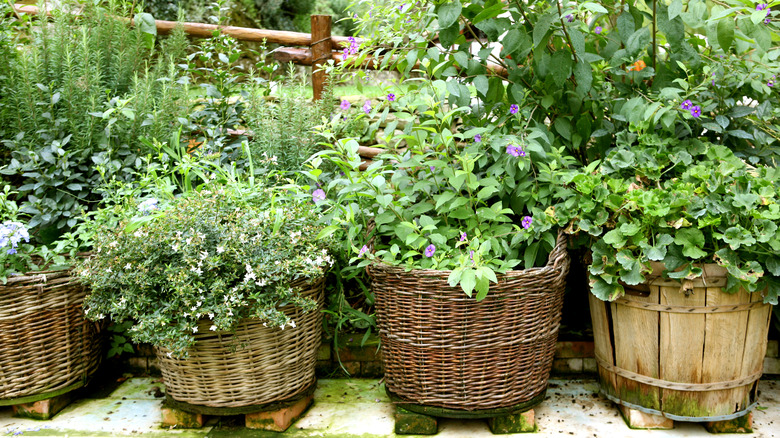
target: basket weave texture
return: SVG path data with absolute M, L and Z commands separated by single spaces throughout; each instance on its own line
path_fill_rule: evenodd
M 307 389 L 315 380 L 316 354 L 321 342 L 322 330 L 322 315 L 321 310 L 324 300 L 324 277 L 311 283 L 297 282 L 291 286 L 299 288 L 301 296 L 312 298 L 318 303 L 318 309 L 306 313 L 291 305 L 280 309 L 296 323 L 296 328 L 289 327 L 284 329 L 265 327 L 260 319 L 246 319 L 240 322 L 234 333 L 225 331 L 210 331 L 211 321 L 207 319 L 199 321 L 194 345 L 185 360 L 167 356 L 168 350 L 161 348 L 155 348 L 168 395 L 175 400 L 195 405 L 226 408 L 259 405 L 288 399 Z
M 97 326 L 85 320 L 82 305 L 87 289 L 70 276 L 70 269 L 33 272 L 9 278 L 7 284 L 0 286 L 0 401 L 52 392 L 84 382 L 97 370 L 102 358 L 101 344 Z
M 469 411 L 512 407 L 528 401 L 545 391 L 551 368 L 560 319 L 566 277 L 570 262 L 566 249 L 566 237 L 561 233 L 545 267 L 511 271 L 500 277 L 498 284 L 492 284 L 487 297 L 479 302 L 466 296 L 460 286 L 450 287 L 447 282 L 450 271 L 422 270 L 407 271 L 403 268 L 384 264 L 374 264 L 369 267 L 372 289 L 376 297 L 377 320 L 383 354 L 387 389 L 411 403 Z

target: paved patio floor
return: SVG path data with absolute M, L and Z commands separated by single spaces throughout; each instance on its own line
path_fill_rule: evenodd
M 176 437 L 184 438 L 271 437 L 305 438 L 314 437 L 353 438 L 394 437 L 393 406 L 386 396 L 381 382 L 375 379 L 323 379 L 319 381 L 314 405 L 284 434 L 250 430 L 243 428 L 243 417 L 209 417 L 205 428 L 184 430 L 162 428 L 159 423 L 163 384 L 154 378 L 130 378 L 107 387 L 85 390 L 80 399 L 67 407 L 52 420 L 42 421 L 14 418 L 10 407 L 0 407 L 0 436 L 53 436 L 74 438 L 81 437 Z M 531 434 L 500 435 L 508 437 L 594 437 L 598 438 L 689 437 L 710 436 L 701 425 L 693 423 L 676 423 L 675 429 L 666 431 L 631 430 L 626 426 L 614 405 L 598 394 L 596 380 L 566 380 L 552 379 L 546 400 L 536 408 L 538 432 Z M 754 437 L 769 438 L 780 437 L 780 380 L 765 380 L 760 383 L 759 407 L 754 410 Z M 441 420 L 438 437 L 445 438 L 493 437 L 483 420 Z

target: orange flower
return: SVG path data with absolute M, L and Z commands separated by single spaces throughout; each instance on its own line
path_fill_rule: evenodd
M 629 66 L 627 70 L 632 71 L 639 71 L 643 70 L 646 66 L 646 63 L 642 60 L 638 60 L 631 66 Z

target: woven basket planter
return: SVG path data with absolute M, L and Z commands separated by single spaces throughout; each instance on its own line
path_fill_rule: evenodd
M 96 323 L 85 321 L 82 306 L 87 290 L 70 277 L 70 270 L 55 270 L 34 272 L 9 278 L 6 285 L 0 285 L 0 405 L 11 405 L 55 396 L 84 385 L 99 366 L 102 356 L 101 342 Z
M 507 408 L 526 403 L 545 392 L 551 368 L 561 313 L 566 274 L 569 267 L 565 236 L 560 235 L 545 267 L 511 271 L 500 277 L 498 284 L 492 284 L 488 296 L 480 302 L 466 296 L 459 286 L 452 287 L 446 282 L 451 271 L 419 270 L 406 271 L 403 267 L 375 264 L 369 267 L 373 291 L 376 297 L 376 311 L 388 391 L 409 403 L 468 411 Z
M 595 353 L 599 371 L 602 392 L 610 399 L 631 408 L 681 421 L 705 422 L 732 419 L 746 414 L 756 402 L 758 380 L 761 376 L 771 318 L 771 305 L 764 304 L 760 293 L 751 294 L 744 290 L 731 294 L 721 291 L 727 281 L 727 270 L 714 264 L 703 265 L 704 275 L 700 278 L 681 282 L 661 278 L 663 264 L 653 263 L 653 271 L 645 285 L 637 290 L 627 290 L 627 295 L 611 303 L 601 301 L 591 295 L 590 304 L 593 323 Z
M 296 283 L 291 286 L 301 288 L 301 295 L 316 300 L 319 309 L 305 313 L 292 305 L 281 309 L 296 323 L 296 327 L 284 329 L 265 327 L 262 321 L 249 319 L 242 321 L 234 332 L 209 331 L 211 320 L 200 320 L 195 338 L 195 343 L 186 360 L 168 357 L 167 350 L 160 348 L 156 349 L 168 396 L 177 401 L 193 405 L 220 408 L 233 408 L 260 405 L 289 399 L 308 389 L 315 381 L 316 354 L 322 338 L 322 315 L 320 311 L 324 301 L 324 278 L 311 283 Z

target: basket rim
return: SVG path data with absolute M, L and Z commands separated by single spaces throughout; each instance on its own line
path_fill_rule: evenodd
M 509 270 L 504 273 L 496 273 L 498 278 L 506 278 L 558 270 L 563 269 L 562 262 L 569 258 L 567 250 L 568 242 L 568 237 L 563 230 L 559 230 L 555 245 L 549 254 L 547 262 L 545 266 L 522 269 L 515 269 Z M 377 260 L 365 267 L 370 276 L 371 274 L 370 269 L 377 269 L 386 271 L 410 273 L 413 275 L 423 277 L 448 277 L 453 270 L 422 269 L 410 268 L 400 264 L 391 264 L 381 260 Z

